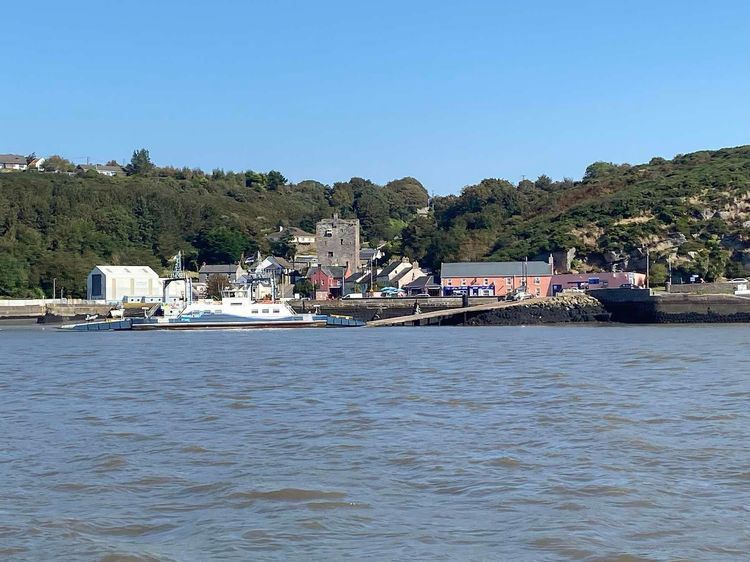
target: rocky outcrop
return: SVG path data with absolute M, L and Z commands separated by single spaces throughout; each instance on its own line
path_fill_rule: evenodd
M 609 321 L 609 315 L 598 300 L 583 294 L 575 294 L 555 297 L 538 302 L 485 312 L 468 319 L 464 325 L 471 326 L 503 326 L 593 322 Z

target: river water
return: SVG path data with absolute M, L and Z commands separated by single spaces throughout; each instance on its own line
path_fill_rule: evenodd
M 412 328 L 156 333 L 74 333 L 0 326 L 0 558 L 16 560 L 562 560 L 742 560 L 750 550 L 750 326 L 623 327 Z

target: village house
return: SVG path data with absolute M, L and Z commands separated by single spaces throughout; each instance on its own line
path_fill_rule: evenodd
M 338 266 L 325 266 L 319 265 L 309 270 L 307 276 L 308 280 L 312 283 L 315 288 L 315 296 L 316 300 L 324 300 L 330 298 L 338 298 L 342 296 L 342 290 L 344 287 L 344 280 L 347 275 L 347 271 L 344 267 Z
M 646 287 L 646 275 L 643 273 L 627 272 L 602 272 L 598 273 L 577 273 L 555 274 L 552 278 L 549 295 L 553 296 L 565 290 L 574 289 L 593 289 L 618 288 L 623 285 L 626 285 L 633 288 L 642 288 Z
M 34 156 L 29 158 L 31 158 L 27 165 L 27 170 L 41 171 L 43 170 L 43 166 L 46 159 L 42 157 L 38 157 Z
M 443 263 L 441 269 L 441 286 L 444 295 L 495 296 L 503 296 L 524 288 L 530 294 L 536 296 L 545 296 L 549 295 L 552 278 L 552 263 L 540 261 L 518 261 L 516 262 L 469 262 Z
M 383 254 L 381 250 L 382 245 L 377 248 L 361 248 L 359 256 L 359 264 L 360 268 L 369 270 L 369 268 L 377 264 L 377 262 L 383 258 Z
M 9 154 L 0 154 L 0 169 L 9 170 L 22 171 L 26 170 L 28 166 L 26 157 L 25 156 Z
M 279 230 L 266 236 L 267 240 L 273 244 L 281 241 L 288 235 L 291 243 L 295 246 L 297 254 L 301 256 L 308 256 L 315 255 L 316 251 L 316 238 L 315 234 L 310 233 L 296 227 L 287 227 L 279 226 Z
M 85 164 L 76 166 L 76 170 L 82 173 L 92 170 L 98 173 L 109 177 L 122 176 L 126 175 L 125 169 L 118 165 Z
M 404 257 L 399 260 L 394 261 L 384 267 L 379 273 L 377 277 L 377 283 L 380 288 L 390 287 L 403 288 L 403 286 L 426 274 L 419 266 L 417 262 L 410 262 L 409 258 Z
M 246 273 L 240 265 L 236 264 L 212 265 L 204 265 L 199 269 L 199 283 L 207 283 L 209 276 L 214 275 L 226 275 L 230 283 L 235 283 Z
M 435 282 L 433 275 L 423 275 L 415 279 L 409 283 L 402 286 L 401 288 L 406 292 L 407 296 L 420 295 L 440 296 L 441 288 L 440 284 Z
M 345 294 L 360 293 L 370 292 L 371 288 L 371 280 L 373 284 L 376 278 L 376 274 L 374 271 L 372 278 L 368 269 L 350 274 L 345 280 Z
M 282 297 L 291 297 L 293 290 L 292 286 L 294 282 L 293 276 L 296 269 L 289 261 L 281 257 L 269 256 L 256 263 L 252 269 L 254 273 L 254 277 L 260 277 L 273 278 L 278 290 L 278 295 Z

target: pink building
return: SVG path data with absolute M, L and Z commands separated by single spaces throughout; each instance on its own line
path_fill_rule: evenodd
M 629 285 L 635 288 L 642 288 L 646 286 L 646 275 L 642 273 L 626 272 L 602 272 L 598 273 L 586 273 L 578 274 L 570 273 L 553 275 L 549 295 L 552 296 L 566 289 L 591 289 L 618 288 L 624 285 Z
M 441 269 L 441 284 L 443 295 L 448 296 L 455 295 L 482 296 L 503 296 L 523 288 L 533 296 L 547 296 L 550 292 L 552 273 L 552 266 L 549 262 L 534 261 L 522 262 L 465 262 L 443 263 Z

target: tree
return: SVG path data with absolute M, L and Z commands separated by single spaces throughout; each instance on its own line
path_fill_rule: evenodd
M 667 279 L 668 275 L 668 269 L 664 264 L 660 263 L 653 263 L 650 267 L 650 277 L 649 281 L 651 286 L 656 286 L 663 285 Z
M 282 257 L 293 261 L 297 250 L 296 245 L 294 242 L 294 238 L 288 230 L 283 233 L 282 237 L 271 244 L 271 251 L 274 256 Z
M 225 274 L 210 274 L 207 280 L 206 291 L 206 295 L 208 298 L 219 299 L 221 298 L 221 292 L 229 286 L 229 277 Z
M 72 171 L 76 168 L 70 161 L 58 155 L 54 155 L 47 158 L 44 162 L 43 167 L 45 171 L 50 172 L 67 172 Z
M 276 190 L 280 187 L 287 184 L 288 182 L 287 178 L 285 177 L 279 172 L 275 170 L 270 170 L 266 176 L 266 187 L 270 190 Z
M 155 167 L 150 158 L 149 150 L 142 148 L 134 151 L 130 163 L 127 168 L 128 173 L 132 175 L 148 175 Z
M 428 206 L 429 202 L 429 197 L 427 191 L 419 181 L 411 177 L 407 177 L 400 179 L 391 181 L 383 187 L 383 193 L 389 204 L 390 210 L 390 216 L 407 220 L 413 216 L 417 210 Z
M 198 234 L 193 243 L 199 252 L 198 260 L 202 262 L 217 264 L 218 263 L 236 263 L 244 252 L 249 249 L 250 245 L 249 241 L 244 235 L 237 231 L 224 226 L 219 226 Z
M 116 160 L 112 159 L 113 160 L 109 160 L 106 164 L 106 166 L 119 166 L 119 164 Z
M 306 297 L 312 298 L 314 295 L 315 288 L 311 282 L 308 279 L 304 278 L 297 281 L 294 285 L 294 293 L 300 294 L 301 296 Z

